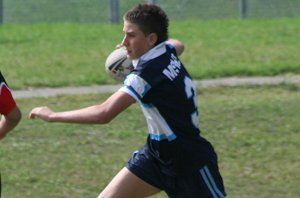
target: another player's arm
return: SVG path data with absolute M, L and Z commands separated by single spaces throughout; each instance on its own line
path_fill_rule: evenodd
M 8 114 L 4 115 L 2 115 L 0 123 L 0 139 L 4 138 L 8 132 L 12 130 L 19 122 L 21 118 L 21 112 L 20 110 L 16 105 Z
M 135 102 L 134 98 L 127 94 L 121 91 L 118 91 L 115 93 L 104 102 L 101 104 L 88 107 L 76 110 L 61 112 L 55 112 L 47 107 L 39 107 L 35 108 L 30 112 L 29 117 L 30 119 L 39 118 L 46 121 L 51 122 L 77 123 L 86 124 L 104 124 L 109 122 L 121 112 Z
M 184 44 L 180 41 L 176 39 L 171 38 L 167 40 L 167 43 L 169 43 L 173 46 L 174 46 L 175 49 L 178 56 L 179 56 L 183 53 L 184 49 Z

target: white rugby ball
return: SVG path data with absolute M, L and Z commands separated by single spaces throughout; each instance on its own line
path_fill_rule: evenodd
M 124 46 L 120 48 L 116 49 L 107 57 L 105 64 L 105 68 L 107 73 L 114 79 L 118 81 L 123 81 L 126 77 L 133 69 L 132 61 L 127 58 L 127 52 Z

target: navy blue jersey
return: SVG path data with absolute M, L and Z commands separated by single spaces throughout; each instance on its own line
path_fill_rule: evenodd
M 205 145 L 211 145 L 199 136 L 200 131 L 198 125 L 199 120 L 198 115 L 196 89 L 190 76 L 177 56 L 174 47 L 165 43 L 161 43 L 133 62 L 135 68 L 133 72 L 127 76 L 121 89 L 136 99 L 140 104 L 148 125 L 148 140 L 146 145 L 149 149 L 154 157 L 164 163 L 174 163 L 174 159 L 184 162 L 193 161 L 198 157 L 202 162 L 207 153 Z

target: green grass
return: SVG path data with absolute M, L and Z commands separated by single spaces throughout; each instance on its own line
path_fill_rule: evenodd
M 20 99 L 17 101 L 23 113 L 23 119 L 14 131 L 0 143 L 0 165 L 3 181 L 3 197 L 25 198 L 29 197 L 33 198 L 96 197 L 101 190 L 125 163 L 133 151 L 142 146 L 145 140 L 146 124 L 137 105 L 127 110 L 108 125 L 81 125 L 46 123 L 39 121 L 30 121 L 25 118 L 33 107 L 40 105 L 48 105 L 57 110 L 67 110 L 102 102 L 109 95 L 84 95 L 82 96 L 64 96 L 49 98 Z M 272 197 L 296 197 L 300 194 L 299 182 L 300 116 L 300 89 L 291 85 L 278 87 L 236 88 L 220 88 L 199 90 L 199 100 L 202 134 L 212 142 L 219 155 L 220 167 L 229 197 L 237 198 Z M 46 87 L 75 86 L 116 83 L 104 71 L 105 58 L 122 38 L 122 26 L 104 24 L 46 23 L 44 24 L 7 24 L 0 26 L 0 60 L 1 70 L 12 89 L 20 89 L 36 87 Z M 299 18 L 285 18 L 273 20 L 223 20 L 171 22 L 170 35 L 183 41 L 187 49 L 181 58 L 194 79 L 202 79 L 232 76 L 266 76 L 296 74 L 300 73 L 300 33 Z M 155 197 L 167 197 L 163 193 Z
M 79 24 L 66 23 L 62 24 L 38 24 L 24 25 L 6 24 L 0 27 L 0 63 L 2 72 L 13 89 L 21 89 L 33 87 L 44 87 L 75 86 L 116 83 L 105 73 L 104 66 L 105 58 L 122 39 L 122 25 L 96 24 Z M 197 79 L 202 79 L 232 76 L 269 76 L 285 74 L 300 74 L 300 33 L 299 18 L 286 18 L 273 20 L 221 20 L 199 21 L 171 22 L 170 31 L 170 36 L 181 39 L 186 44 L 186 49 L 181 58 L 193 77 Z
M 35 198 L 96 197 L 101 190 L 109 181 L 125 164 L 133 151 L 142 146 L 145 141 L 146 124 L 138 105 L 132 106 L 107 125 L 86 125 L 47 123 L 38 120 L 34 121 L 27 120 L 26 116 L 33 107 L 41 105 L 48 105 L 56 110 L 67 110 L 82 107 L 101 102 L 106 99 L 108 94 L 100 95 L 64 96 L 49 98 L 20 99 L 17 101 L 23 113 L 23 118 L 20 124 L 0 144 L 1 171 L 3 182 L 3 197 L 21 198 L 25 197 Z M 254 198 L 259 197 L 294 198 L 300 194 L 299 185 L 300 177 L 299 173 L 300 161 L 299 153 L 300 145 L 300 108 L 299 104 L 300 98 L 299 87 L 291 86 L 269 87 L 219 88 L 198 90 L 199 108 L 201 116 L 201 123 L 202 135 L 212 142 L 219 156 L 219 163 L 229 197 L 236 198 Z M 158 197 L 166 197 L 162 192 Z

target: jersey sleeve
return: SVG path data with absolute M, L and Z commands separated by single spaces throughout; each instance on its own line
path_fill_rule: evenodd
M 141 59 L 138 64 L 134 71 L 128 75 L 124 82 L 124 86 L 120 90 L 125 92 L 133 97 L 137 101 L 143 101 L 143 104 L 150 101 L 144 98 L 149 93 L 150 95 L 153 91 L 158 89 L 166 79 L 167 78 L 164 74 L 164 69 L 170 65 L 170 59 L 169 57 L 171 53 L 176 53 L 175 48 L 171 45 L 167 45 L 165 48 L 159 47 L 153 52 L 146 54 L 153 57 L 146 59 L 148 60 Z
M 131 96 L 137 101 L 140 101 L 143 97 L 151 88 L 151 87 L 144 79 L 139 76 L 135 74 L 129 74 L 124 82 L 124 86 L 119 90 L 125 92 Z
M 3 80 L 0 85 L 0 113 L 4 115 L 6 115 L 10 112 L 16 107 L 16 103 L 14 99 L 13 98 L 12 94 L 6 83 Z
M 173 53 L 177 56 L 177 53 L 175 47 L 170 43 L 166 42 L 166 45 L 171 51 Z

